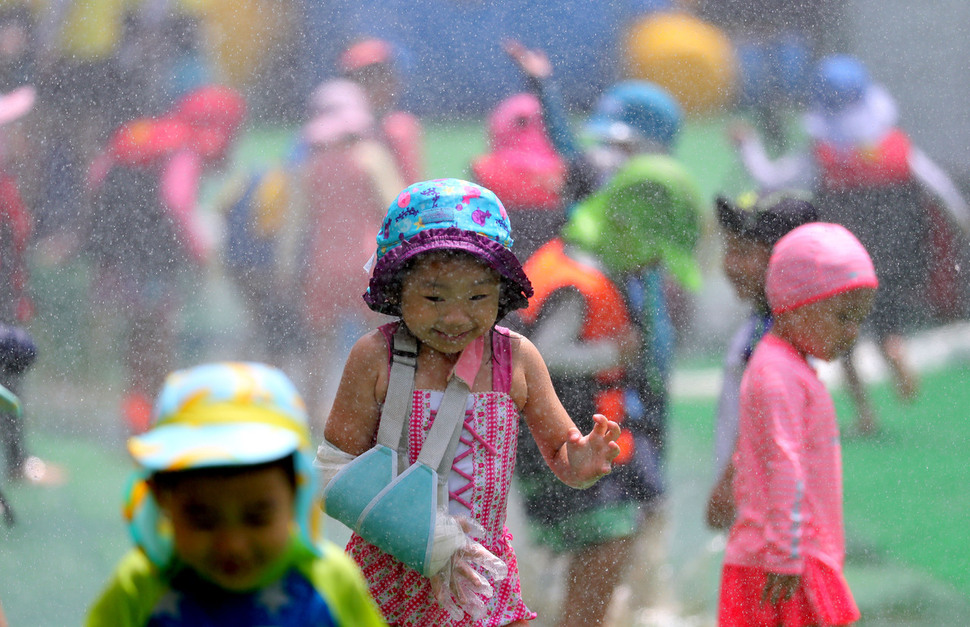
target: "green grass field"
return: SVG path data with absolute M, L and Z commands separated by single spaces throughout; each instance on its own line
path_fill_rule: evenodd
M 93 330 L 75 303 L 84 298 L 84 268 L 72 266 L 59 270 L 40 267 L 34 275 L 40 313 L 34 329 L 41 344 L 41 361 L 32 373 L 25 394 L 30 442 L 35 453 L 63 464 L 69 473 L 68 484 L 53 488 L 1 485 L 14 506 L 19 522 L 11 528 L 0 527 L 0 599 L 13 627 L 58 627 L 81 624 L 86 608 L 129 543 L 120 515 L 120 495 L 131 466 L 123 449 L 123 436 L 114 401 L 120 374 L 113 348 L 88 349 L 89 338 L 105 331 Z M 885 428 L 876 439 L 844 439 L 845 514 L 848 543 L 847 576 L 863 611 L 863 626 L 918 626 L 963 625 L 970 614 L 970 561 L 964 549 L 970 542 L 970 466 L 964 461 L 970 434 L 966 412 L 970 405 L 970 365 L 955 363 L 926 373 L 921 397 L 911 407 L 898 403 L 885 383 L 873 386 L 874 401 Z M 674 587 L 686 611 L 702 618 L 691 624 L 709 625 L 716 596 L 721 547 L 717 536 L 703 528 L 702 513 L 711 479 L 713 399 L 676 399 L 672 406 L 669 470 L 671 481 L 670 557 Z M 723 139 L 723 120 L 686 128 L 679 154 L 700 179 L 706 197 L 731 184 L 738 171 Z M 428 124 L 428 176 L 463 176 L 468 159 L 485 146 L 478 121 Z M 277 131 L 254 132 L 241 152 L 241 162 L 249 166 L 277 158 L 285 148 L 285 135 Z M 233 314 L 223 309 L 216 316 L 202 300 L 190 313 L 196 340 L 217 332 L 213 320 Z M 841 391 L 835 396 L 840 417 L 847 426 L 852 411 Z M 716 355 L 691 356 L 691 366 L 716 364 Z

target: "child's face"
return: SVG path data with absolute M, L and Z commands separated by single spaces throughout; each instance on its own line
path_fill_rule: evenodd
M 459 353 L 474 340 L 488 331 L 495 324 L 498 314 L 501 281 L 494 271 L 472 257 L 430 254 L 419 259 L 404 279 L 401 290 L 401 316 L 408 328 L 417 339 L 434 350 L 448 354 Z
M 724 231 L 724 254 L 722 263 L 725 274 L 734 288 L 739 298 L 751 302 L 755 302 L 764 298 L 765 282 L 765 277 L 771 253 L 771 248 L 765 244 L 746 238 L 732 232 Z
M 156 494 L 159 505 L 173 524 L 175 551 L 181 559 L 203 577 L 229 591 L 241 592 L 255 588 L 265 573 L 285 552 L 289 544 L 294 507 L 294 490 L 285 471 L 277 465 L 236 475 L 213 477 L 186 477 L 174 487 Z
M 856 341 L 862 324 L 870 310 L 875 296 L 875 289 L 861 288 L 836 295 L 779 315 L 776 324 L 779 330 L 779 334 L 801 352 L 829 362 L 847 352 Z

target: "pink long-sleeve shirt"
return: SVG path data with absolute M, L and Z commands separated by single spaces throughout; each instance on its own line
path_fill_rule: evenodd
M 844 559 L 844 536 L 842 512 L 842 473 L 839 434 L 831 396 L 803 355 L 787 342 L 769 332 L 755 350 L 742 379 L 739 436 L 735 455 L 734 495 L 737 506 L 737 518 L 731 530 L 725 554 L 725 563 L 759 568 L 769 572 L 802 574 L 806 557 L 818 559 L 837 572 L 841 572 Z

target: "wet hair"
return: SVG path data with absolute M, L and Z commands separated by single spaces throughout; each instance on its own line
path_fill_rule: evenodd
M 819 212 L 815 205 L 807 198 L 805 193 L 794 190 L 783 190 L 776 192 L 760 194 L 745 194 L 736 202 L 719 195 L 715 201 L 717 218 L 722 229 L 748 240 L 772 247 L 786 234 L 801 225 L 819 221 Z
M 159 492 L 169 492 L 177 489 L 185 480 L 201 478 L 225 479 L 237 477 L 251 473 L 277 468 L 281 469 L 286 476 L 287 482 L 295 492 L 297 485 L 295 459 L 295 454 L 292 453 L 284 457 L 259 464 L 199 467 L 182 470 L 170 471 L 162 471 L 154 473 L 151 480 L 155 490 Z

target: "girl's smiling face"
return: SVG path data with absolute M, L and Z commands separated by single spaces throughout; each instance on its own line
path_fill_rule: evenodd
M 450 354 L 459 353 L 473 341 L 490 330 L 497 320 L 501 287 L 499 275 L 483 263 L 470 255 L 447 251 L 422 255 L 407 273 L 401 287 L 401 317 L 410 331 L 420 342 L 441 353 Z

